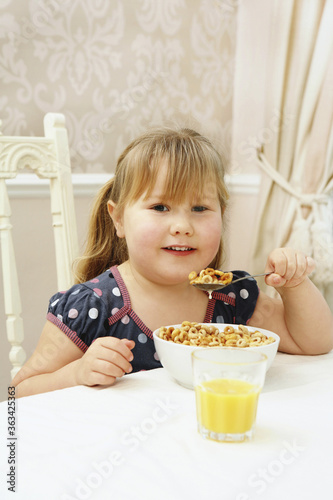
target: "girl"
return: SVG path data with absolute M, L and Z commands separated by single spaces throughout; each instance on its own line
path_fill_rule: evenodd
M 77 266 L 77 284 L 67 291 L 58 293 L 51 298 L 46 323 L 35 351 L 13 381 L 19 396 L 28 395 L 78 385 L 111 385 L 126 373 L 161 366 L 155 354 L 152 331 L 162 326 L 184 321 L 241 323 L 273 330 L 281 337 L 280 351 L 298 354 L 318 354 L 327 352 L 333 348 L 333 318 L 326 302 L 307 276 L 314 268 L 313 260 L 291 249 L 278 249 L 269 254 L 264 272 L 273 272 L 266 280 L 267 285 L 275 287 L 282 299 L 273 299 L 258 290 L 255 280 L 244 280 L 220 292 L 214 292 L 212 298 L 189 284 L 188 273 L 208 267 L 218 268 L 223 260 L 222 220 L 228 197 L 224 181 L 224 169 L 220 155 L 208 140 L 192 130 L 161 129 L 146 134 L 131 143 L 119 158 L 115 175 L 100 192 L 92 214 L 86 251 Z M 244 271 L 233 271 L 235 277 L 245 276 Z

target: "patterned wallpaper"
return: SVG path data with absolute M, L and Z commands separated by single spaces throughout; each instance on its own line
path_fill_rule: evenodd
M 10 135 L 43 135 L 42 120 L 45 113 L 50 111 L 65 113 L 69 134 L 73 172 L 95 173 L 112 172 L 117 156 L 130 140 L 151 125 L 183 125 L 195 127 L 209 134 L 221 144 L 228 158 L 229 154 L 232 113 L 232 99 L 236 28 L 237 0 L 0 0 L 0 115 L 3 133 Z

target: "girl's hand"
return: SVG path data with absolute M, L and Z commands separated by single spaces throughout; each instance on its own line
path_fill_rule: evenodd
M 310 257 L 308 257 L 302 253 L 290 248 L 278 248 L 271 252 L 266 263 L 265 272 L 274 272 L 265 278 L 266 284 L 278 288 L 283 287 L 287 288 L 287 287 L 291 288 L 296 286 L 303 282 L 306 278 L 315 268 L 315 261 Z
M 130 373 L 132 369 L 130 362 L 134 359 L 131 350 L 134 348 L 135 342 L 130 340 L 111 337 L 102 337 L 94 341 L 82 357 L 77 361 L 76 372 L 76 381 L 77 385 L 85 385 L 89 386 L 98 385 L 111 385 L 115 382 L 116 378 L 122 377 L 126 373 Z

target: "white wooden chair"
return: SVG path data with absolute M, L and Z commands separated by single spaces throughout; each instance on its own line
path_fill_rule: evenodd
M 65 127 L 65 117 L 61 114 L 47 113 L 44 118 L 44 127 L 45 137 L 31 137 L 5 136 L 0 133 L 0 234 L 4 289 L 4 295 L 7 337 L 11 346 L 9 357 L 12 364 L 11 376 L 14 377 L 24 363 L 26 355 L 21 344 L 24 338 L 23 323 L 21 316 L 21 302 L 12 235 L 12 226 L 10 221 L 11 211 L 7 189 L 6 180 L 15 178 L 22 169 L 32 170 L 39 178 L 49 179 L 52 220 L 54 232 L 58 289 L 63 290 L 68 288 L 73 282 L 71 267 L 73 260 L 78 256 L 78 242 L 76 222 L 67 131 Z

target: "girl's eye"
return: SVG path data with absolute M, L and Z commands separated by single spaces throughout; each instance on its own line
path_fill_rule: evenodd
M 191 209 L 196 212 L 202 212 L 206 210 L 207 210 L 207 208 L 203 206 L 195 206 Z
M 160 212 L 167 211 L 168 209 L 165 205 L 161 204 L 157 204 L 159 205 L 155 205 L 151 208 L 154 210 Z

